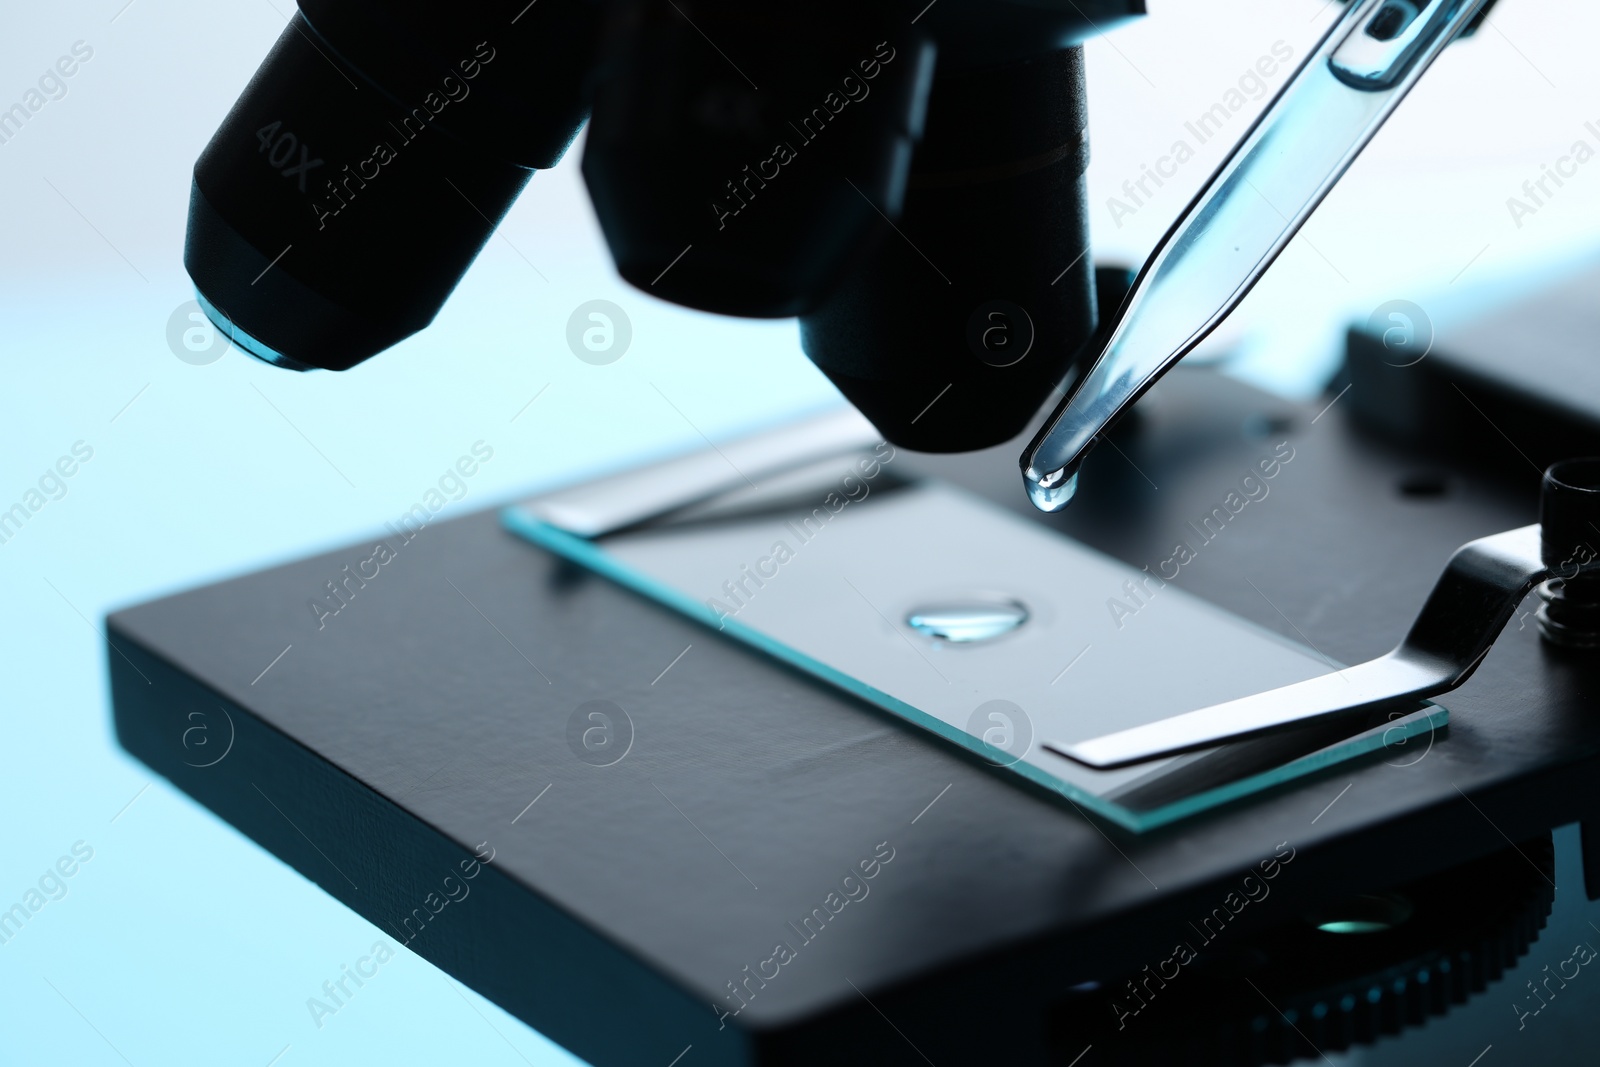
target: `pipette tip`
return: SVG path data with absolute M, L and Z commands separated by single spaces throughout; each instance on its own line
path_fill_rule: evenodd
M 1073 500 L 1078 482 L 1078 472 L 1074 471 L 1069 475 L 1065 467 L 1042 475 L 1030 468 L 1024 472 L 1024 482 L 1029 499 L 1041 512 L 1052 513 L 1063 509 Z

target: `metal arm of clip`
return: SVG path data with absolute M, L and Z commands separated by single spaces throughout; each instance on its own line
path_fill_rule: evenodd
M 1394 650 L 1376 659 L 1298 683 L 1075 744 L 1049 747 L 1093 768 L 1110 769 L 1297 727 L 1319 720 L 1370 711 L 1378 706 L 1430 697 L 1456 688 L 1471 676 L 1527 593 L 1542 581 L 1539 627 L 1545 639 L 1568 646 L 1596 647 L 1600 632 L 1593 625 L 1600 596 L 1600 466 L 1600 459 L 1579 459 L 1556 464 L 1544 472 L 1540 523 L 1481 538 L 1456 550 L 1407 635 Z

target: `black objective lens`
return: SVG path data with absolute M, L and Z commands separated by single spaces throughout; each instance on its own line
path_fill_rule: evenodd
M 776 11 L 727 0 L 626 0 L 605 36 L 583 171 L 622 276 L 649 293 L 703 310 L 753 316 L 801 316 L 803 350 L 893 443 L 929 451 L 965 451 L 1004 442 L 1021 432 L 1050 396 L 1097 325 L 1083 185 L 1088 154 L 1081 47 L 1051 47 L 1052 27 L 1036 17 L 996 29 L 970 13 L 947 24 L 936 59 L 927 29 L 897 5 L 829 3 Z
M 195 165 L 185 263 L 209 314 L 245 351 L 286 367 L 347 369 L 427 326 L 535 170 L 555 165 L 583 122 L 582 78 L 590 65 L 596 20 L 592 6 L 580 0 L 484 2 L 446 17 L 420 1 L 306 0 Z
M 619 271 L 630 282 L 653 295 L 705 311 L 757 317 L 792 317 L 812 310 L 886 225 L 882 212 L 898 215 L 933 67 L 932 41 L 890 5 L 826 0 L 777 8 L 733 0 L 622 0 L 608 25 L 583 163 L 586 182 Z
M 926 133 L 916 152 L 904 214 L 894 232 L 800 323 L 805 353 L 889 440 L 906 447 L 939 453 L 995 446 L 1021 433 L 1068 371 L 1097 322 L 1083 179 L 1088 157 L 1081 47 L 1024 60 L 957 70 L 934 81 Z

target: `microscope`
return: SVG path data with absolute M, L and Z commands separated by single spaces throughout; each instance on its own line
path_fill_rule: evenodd
M 1550 389 L 1532 360 L 1473 362 L 1464 333 L 1422 363 L 1393 360 L 1386 338 L 1352 329 L 1339 414 L 1260 395 L 1214 375 L 1173 383 L 1164 409 L 1122 445 L 1164 488 L 1137 501 L 1111 478 L 1091 482 L 1068 511 L 1083 454 L 1243 297 L 1439 49 L 1476 28 L 1492 4 L 1459 0 L 1362 0 L 1301 66 L 1363 96 L 1340 130 L 1296 103 L 1323 89 L 1285 86 L 1138 274 L 1095 266 L 1089 243 L 1083 41 L 1144 14 L 1143 0 L 822 0 L 796 8 L 706 0 L 492 0 L 445 10 L 421 0 L 300 0 L 298 11 L 194 167 L 185 262 L 209 318 L 247 354 L 288 370 L 346 370 L 427 327 L 535 172 L 556 165 L 587 121 L 582 174 L 619 274 L 645 294 L 718 315 L 799 319 L 802 349 L 870 425 L 827 423 L 848 446 L 884 442 L 835 512 L 794 530 L 800 565 L 737 541 L 739 512 L 711 501 L 650 495 L 803 453 L 817 434 L 792 428 L 430 529 L 404 573 L 364 596 L 392 598 L 369 626 L 315 631 L 300 602 L 343 558 L 305 560 L 120 612 L 107 622 L 119 737 L 127 748 L 376 923 L 426 897 L 435 870 L 489 833 L 501 847 L 477 903 L 448 911 L 418 951 L 593 1062 L 900 1063 L 996 1062 L 1266 1064 L 1364 1043 L 1443 1013 L 1518 965 L 1551 912 L 1557 866 L 1551 828 L 1582 822 L 1583 884 L 1600 899 L 1600 730 L 1586 704 L 1600 632 L 1600 461 L 1600 408 L 1575 387 Z M 883 585 L 835 590 L 864 623 L 803 611 L 818 582 L 773 576 L 849 546 L 911 587 L 1014 572 L 1018 599 L 874 601 Z M 689 569 L 685 531 L 721 538 L 749 606 L 708 619 L 647 566 Z M 1033 732 L 1014 736 L 1005 699 L 923 719 L 984 655 L 1038 681 Z M 1165 690 L 1172 711 L 1124 730 L 1084 731 L 1073 685 L 1089 686 L 1114 713 L 1131 691 Z M 230 774 L 187 759 L 193 718 L 227 714 Z M 1060 391 L 1060 406 L 1022 458 L 1028 503 L 990 469 Z M 1273 152 L 1273 135 L 1328 132 L 1326 159 Z M 922 538 L 883 536 L 867 508 L 910 513 Z M 1241 235 L 1239 263 L 1198 255 L 1218 232 Z M 840 855 L 835 843 L 862 823 L 888 838 Z M 1080 727 L 1071 745 L 1046 733 L 1046 703 Z M 560 651 L 553 677 L 527 678 L 528 650 Z M 1121 588 L 1133 605 L 1107 625 L 1097 596 Z M 1245 485 L 1260 492 L 1220 510 L 1207 487 Z M 1004 1025 L 973 1021 L 999 989 L 1009 1009 Z M 248 656 L 294 650 L 267 682 Z M 1256 659 L 1224 685 L 1218 667 L 1242 649 Z M 1247 186 L 1284 209 L 1274 216 L 1233 197 Z M 885 731 L 884 710 L 939 736 Z M 461 618 L 512 646 L 471 644 Z M 583 817 L 537 819 L 570 796 Z M 1254 426 L 1286 437 L 1269 461 Z M 426 791 L 412 788 L 442 761 L 453 768 Z M 765 522 L 790 502 L 754 500 Z

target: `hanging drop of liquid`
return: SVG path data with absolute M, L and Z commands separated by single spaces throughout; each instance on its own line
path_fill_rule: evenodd
M 1024 479 L 1027 493 L 1035 507 L 1046 513 L 1058 511 L 1066 507 L 1074 497 L 1078 482 L 1078 470 L 1068 475 L 1065 468 L 1036 479 L 1025 474 Z

